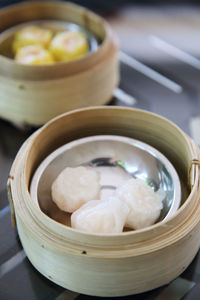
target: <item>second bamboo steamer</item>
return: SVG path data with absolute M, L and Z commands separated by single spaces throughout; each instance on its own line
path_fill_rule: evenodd
M 52 118 L 62 113 L 78 108 L 96 105 L 102 105 L 106 103 L 111 99 L 113 91 L 119 83 L 118 56 L 118 46 L 114 35 L 110 27 L 104 19 L 84 8 L 67 2 L 44 2 L 26 2 L 5 8 L 0 11 L 0 105 L 0 117 L 13 122 L 38 126 L 43 124 Z M 52 65 L 32 66 L 17 63 L 7 55 L 12 40 L 15 27 L 24 24 L 34 22 L 39 20 L 48 21 L 69 22 L 77 24 L 92 34 L 99 42 L 97 50 L 90 53 L 82 58 L 69 62 L 56 63 Z

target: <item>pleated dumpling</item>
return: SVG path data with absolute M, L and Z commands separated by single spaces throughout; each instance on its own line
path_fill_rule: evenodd
M 163 207 L 162 200 L 160 196 L 156 193 L 154 191 L 145 181 L 138 179 L 132 178 L 126 182 L 122 185 L 117 188 L 116 192 L 116 196 L 122 201 L 127 204 L 130 209 L 130 211 L 126 222 L 126 226 L 134 229 L 138 229 L 146 227 L 153 224 L 158 218 Z
M 129 209 L 128 206 L 117 198 L 111 196 L 107 201 L 99 200 L 94 200 L 89 202 L 85 204 L 72 214 L 71 219 L 71 224 L 73 228 L 86 232 L 91 233 L 110 234 L 117 233 L 121 233 L 125 224 L 127 217 L 129 213 Z
M 52 199 L 57 205 L 61 210 L 68 212 L 73 212 L 87 202 L 91 200 L 100 198 L 100 175 L 96 171 L 89 167 L 80 166 L 73 168 L 68 167 L 63 170 L 58 176 L 53 183 L 51 189 L 52 195 Z
M 30 65 L 41 65 L 52 64 L 54 61 L 54 59 L 51 53 L 47 50 L 43 48 L 39 45 L 28 45 L 30 46 L 25 46 L 21 48 L 18 49 L 15 56 L 15 60 L 19 63 Z
M 40 26 L 26 26 L 18 31 L 16 34 L 12 45 L 14 53 L 16 53 L 19 48 L 30 45 L 39 45 L 44 48 L 48 48 L 49 45 L 53 35 L 52 31 L 48 29 L 39 27 Z
M 74 32 L 67 31 L 59 33 L 52 39 L 49 49 L 57 61 L 70 61 L 79 58 L 84 55 L 88 52 L 89 48 L 88 42 L 86 37 L 83 33 L 79 32 Z

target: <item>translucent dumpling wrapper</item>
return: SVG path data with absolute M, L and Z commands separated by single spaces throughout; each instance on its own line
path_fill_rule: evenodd
M 53 183 L 51 189 L 52 195 L 52 199 L 61 210 L 68 212 L 73 212 L 79 208 L 84 204 L 89 201 L 100 198 L 100 175 L 96 171 L 89 167 L 84 167 L 80 166 L 80 167 L 71 168 L 69 167 L 65 168 L 58 176 Z
M 18 49 L 16 53 L 15 60 L 19 63 L 30 65 L 39 65 L 50 64 L 54 63 L 54 59 L 51 53 L 47 50 L 43 48 L 39 45 L 30 45 Z
M 57 61 L 70 61 L 79 58 L 84 55 L 88 52 L 89 48 L 88 42 L 86 37 L 83 33 L 66 31 L 67 32 L 62 32 L 57 34 L 52 40 L 49 48 L 51 52 Z
M 116 190 L 116 196 L 122 201 L 127 204 L 130 209 L 127 219 L 126 224 L 127 227 L 135 229 L 139 229 L 144 228 L 151 225 L 155 223 L 158 218 L 163 207 L 162 200 L 160 196 L 156 193 L 154 191 L 145 181 L 139 179 L 135 179 L 131 178 L 127 182 L 120 186 Z
M 108 200 L 104 201 L 100 200 L 93 200 L 85 204 L 72 214 L 71 219 L 71 224 L 73 228 L 86 232 L 90 233 L 109 234 L 117 234 L 122 232 L 128 215 L 129 214 L 129 210 L 128 206 L 116 197 L 112 196 Z
M 16 53 L 19 48 L 30 45 L 40 45 L 44 48 L 48 48 L 49 45 L 51 41 L 53 34 L 54 33 L 50 30 L 45 28 L 43 28 L 36 26 L 26 26 L 17 32 L 16 34 L 12 45 L 14 53 Z

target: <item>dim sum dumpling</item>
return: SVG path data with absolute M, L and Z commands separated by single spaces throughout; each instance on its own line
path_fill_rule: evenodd
M 85 204 L 73 213 L 71 217 L 71 224 L 73 228 L 90 233 L 99 233 L 104 234 L 117 233 L 121 233 L 125 224 L 125 222 L 129 212 L 128 206 L 117 198 L 111 195 L 106 201 L 100 200 L 93 200 Z
M 65 168 L 58 176 L 53 183 L 51 189 L 52 195 L 52 199 L 57 205 L 61 210 L 68 212 L 73 212 L 79 208 L 83 204 L 91 200 L 100 198 L 100 175 L 96 171 L 89 167 L 80 166 L 80 167 L 71 168 L 69 167 Z
M 162 201 L 158 194 L 154 192 L 152 188 L 143 180 L 131 178 L 124 184 L 120 186 L 116 189 L 116 196 L 127 204 L 130 209 L 130 211 L 126 222 L 126 226 L 134 229 L 138 229 L 146 227 L 153 224 L 158 218 L 160 214 L 161 210 L 163 206 Z
M 53 34 L 51 30 L 45 28 L 41 28 L 37 26 L 27 26 L 23 28 L 16 33 L 13 43 L 13 50 L 15 54 L 17 50 L 22 47 L 30 45 L 40 45 L 45 48 L 49 48 L 48 47 L 52 38 Z
M 43 48 L 39 45 L 30 45 L 18 49 L 16 53 L 15 60 L 20 63 L 24 64 L 33 65 L 38 65 L 51 64 L 54 62 L 54 58 L 53 57 L 49 51 Z
M 78 32 L 74 32 L 67 31 L 59 33 L 51 40 L 50 48 L 49 48 L 52 53 L 57 61 L 70 61 L 78 58 L 82 56 L 88 52 L 89 48 L 88 42 L 86 36 L 82 33 Z

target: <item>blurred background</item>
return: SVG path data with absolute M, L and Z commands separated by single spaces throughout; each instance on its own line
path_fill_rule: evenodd
M 124 0 L 76 0 L 71 2 L 77 3 L 90 9 L 103 16 L 110 23 L 118 38 L 122 53 L 120 53 L 121 69 L 121 76 L 120 89 L 135 99 L 120 102 L 125 95 L 116 92 L 111 104 L 123 105 L 127 105 L 149 110 L 162 115 L 173 121 L 196 140 L 200 144 L 200 139 L 196 131 L 196 124 L 199 124 L 200 98 L 200 89 L 199 84 L 200 72 L 200 2 L 196 0 L 189 1 L 180 1 L 176 0 L 166 1 L 148 1 L 142 0 L 138 1 Z M 0 0 L 0 8 L 23 1 L 14 0 Z M 130 55 L 132 59 L 125 57 L 124 53 Z
M 120 61 L 120 72 L 121 78 L 119 88 L 115 92 L 109 105 L 128 106 L 147 110 L 164 116 L 175 123 L 200 145 L 200 2 L 196 0 L 180 1 L 176 0 L 166 1 L 157 1 L 95 0 L 81 0 L 79 1 L 70 1 L 91 9 L 105 18 L 110 23 L 118 38 L 120 47 L 119 57 Z M 7 198 L 6 183 L 11 165 L 19 148 L 36 128 L 29 128 L 25 130 L 17 128 L 8 122 L 0 120 L 0 241 L 4 241 L 0 247 L 0 299 L 26 299 L 32 300 L 36 299 L 84 299 L 89 298 L 68 292 L 64 294 L 64 290 L 45 279 L 30 265 L 24 254 L 15 231 L 11 228 L 10 219 L 10 213 Z M 191 266 L 183 273 L 182 278 L 189 281 L 182 283 L 187 287 L 180 297 L 157 298 L 162 299 L 199 299 L 200 289 L 199 283 L 200 275 L 199 253 Z M 131 299 L 155 299 L 162 292 L 158 290 L 129 298 Z M 20 2 L 15 0 L 0 0 L 0 8 Z M 2 273 L 2 267 L 8 263 L 13 272 Z M 1 298 L 1 291 L 4 291 L 4 297 Z M 12 287 L 12 291 L 6 292 Z
M 188 5 L 195 4 L 199 4 L 199 0 L 171 0 L 169 1 L 165 0 L 159 1 L 161 0 L 108 0 L 110 1 L 102 0 L 82 0 L 84 1 L 78 0 L 73 0 L 69 2 L 71 2 L 76 3 L 89 8 L 100 12 L 101 11 L 108 11 L 113 12 L 113 10 L 118 9 L 119 9 L 119 6 L 123 6 L 128 4 L 137 5 L 161 5 L 165 4 L 172 5 L 179 4 L 177 5 L 186 4 L 190 4 Z M 6 6 L 11 4 L 15 4 L 20 2 L 24 2 L 21 0 L 1 0 L 0 3 L 1 7 Z M 30 1 L 32 0 L 28 0 L 26 2 Z

